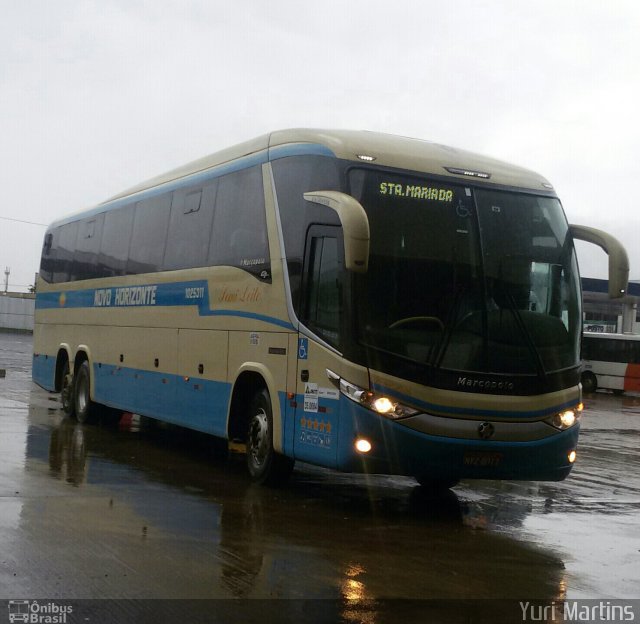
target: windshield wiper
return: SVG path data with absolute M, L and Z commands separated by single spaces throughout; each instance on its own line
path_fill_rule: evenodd
M 477 299 L 473 297 L 474 309 L 467 312 L 462 318 L 458 318 L 464 295 L 468 293 L 471 289 L 469 284 L 462 284 L 456 289 L 441 342 L 438 348 L 433 350 L 434 357 L 430 363 L 434 368 L 441 368 L 445 356 L 449 348 L 454 333 L 458 331 L 464 320 L 468 317 L 478 314 L 482 314 L 482 330 L 484 367 L 486 368 L 487 362 L 487 356 L 486 352 L 487 342 L 487 322 L 486 305 L 477 308 Z
M 531 334 L 527 328 L 521 313 L 517 305 L 514 297 L 503 282 L 501 285 L 505 298 L 509 305 L 509 310 L 513 316 L 514 320 L 524 339 L 527 347 L 534 362 L 537 374 L 540 379 L 546 378 L 546 371 L 540 355 Z

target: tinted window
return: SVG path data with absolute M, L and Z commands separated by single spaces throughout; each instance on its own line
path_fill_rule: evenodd
M 78 222 L 73 222 L 62 226 L 60 229 L 59 240 L 54 263 L 53 281 L 56 283 L 69 281 L 70 273 L 75 251 L 78 228 Z
M 54 229 L 54 230 L 47 232 L 44 238 L 40 270 L 40 277 L 47 282 L 53 282 L 54 265 L 57 252 L 59 233 L 59 228 Z
M 76 280 L 89 279 L 96 276 L 97 270 L 98 257 L 104 221 L 104 214 L 101 214 L 79 222 L 75 257 L 71 269 L 70 280 Z
M 129 246 L 134 216 L 134 206 L 130 205 L 123 208 L 109 211 L 105 214 L 105 219 L 98 263 L 99 274 L 104 277 L 124 275 L 126 270 Z
M 171 209 L 170 223 L 164 262 L 164 269 L 169 270 L 206 266 L 214 211 L 217 180 L 203 189 L 195 189 L 179 190 L 174 193 Z
M 640 363 L 640 341 L 632 341 L 604 338 L 598 338 L 585 336 L 583 340 L 583 348 L 582 357 L 586 360 L 610 362 L 635 363 Z
M 140 201 L 136 204 L 135 215 L 127 265 L 127 273 L 132 274 L 149 273 L 161 270 L 169 221 L 172 194 L 165 194 Z
M 256 274 L 269 270 L 269 255 L 261 167 L 258 166 L 229 174 L 219 178 L 214 220 L 208 261 L 213 265 L 227 265 L 239 267 Z
M 271 162 L 276 186 L 277 197 L 294 307 L 299 314 L 299 296 L 304 246 L 307 230 L 311 224 L 320 224 L 339 225 L 338 215 L 332 209 L 303 200 L 304 192 L 323 190 L 341 190 L 340 163 L 336 159 L 316 156 L 284 158 Z
M 314 236 L 310 241 L 306 275 L 307 274 L 306 299 L 302 316 L 306 324 L 332 345 L 339 346 L 339 342 L 342 313 L 340 279 L 343 264 L 340 259 L 337 238 L 326 236 Z

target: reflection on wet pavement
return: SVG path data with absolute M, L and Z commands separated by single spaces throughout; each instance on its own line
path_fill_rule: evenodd
M 241 456 L 226 462 L 211 457 L 210 439 L 184 430 L 161 428 L 133 433 L 103 426 L 83 426 L 56 413 L 45 412 L 50 426 L 32 423 L 27 430 L 25 485 L 17 536 L 9 550 L 34 548 L 30 582 L 55 594 L 58 579 L 66 591 L 129 593 L 131 587 L 144 596 L 342 598 L 352 601 L 390 596 L 430 598 L 527 595 L 555 598 L 563 577 L 563 562 L 554 554 L 493 531 L 479 530 L 499 521 L 520 525 L 531 506 L 516 504 L 504 509 L 490 509 L 479 502 L 463 501 L 453 492 L 434 500 L 407 479 L 376 478 L 336 474 L 316 468 L 302 468 L 285 490 L 271 490 L 248 484 Z M 66 575 L 64 563 L 86 574 Z
M 37 387 L 11 380 L 11 397 L 0 387 L 0 456 L 5 457 L 0 473 L 0 583 L 6 596 L 169 598 L 330 598 L 343 600 L 345 621 L 361 621 L 373 602 L 382 598 L 495 598 L 634 597 L 637 593 L 640 565 L 637 519 L 640 508 L 640 398 L 598 395 L 587 400 L 578 461 L 570 479 L 560 483 L 466 482 L 443 497 L 431 498 L 409 478 L 339 474 L 301 464 L 287 487 L 276 490 L 250 485 L 245 474 L 242 456 L 220 457 L 213 439 L 180 429 L 130 419 L 122 426 L 83 426 L 63 416 L 58 404 Z

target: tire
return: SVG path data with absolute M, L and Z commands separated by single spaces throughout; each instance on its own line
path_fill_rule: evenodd
M 280 485 L 286 481 L 293 470 L 294 460 L 276 452 L 273 447 L 273 422 L 271 402 L 268 391 L 264 389 L 255 394 L 250 403 L 248 418 L 248 428 L 246 444 L 246 458 L 248 471 L 253 481 L 259 484 L 274 486 Z
M 67 360 L 64 365 L 62 375 L 61 399 L 62 409 L 68 416 L 73 417 L 75 413 L 73 377 L 70 373 L 69 361 Z
M 589 372 L 584 372 L 581 377 L 582 388 L 585 393 L 594 393 L 597 389 L 597 378 L 593 373 Z
M 90 397 L 90 367 L 88 361 L 84 360 L 78 369 L 75 376 L 75 381 L 73 385 L 74 406 L 75 414 L 77 421 L 81 423 L 89 423 L 95 420 L 97 413 L 97 407 Z

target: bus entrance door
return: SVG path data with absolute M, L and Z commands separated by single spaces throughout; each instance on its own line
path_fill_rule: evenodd
M 296 405 L 294 431 L 294 452 L 296 458 L 335 468 L 337 460 L 337 442 L 339 418 L 339 390 L 328 378 L 328 370 L 340 373 L 341 358 L 337 351 L 341 343 L 343 313 L 344 254 L 340 227 L 315 225 L 310 228 L 306 240 L 302 287 L 301 321 L 310 331 L 306 333 L 300 332 L 298 337 Z

